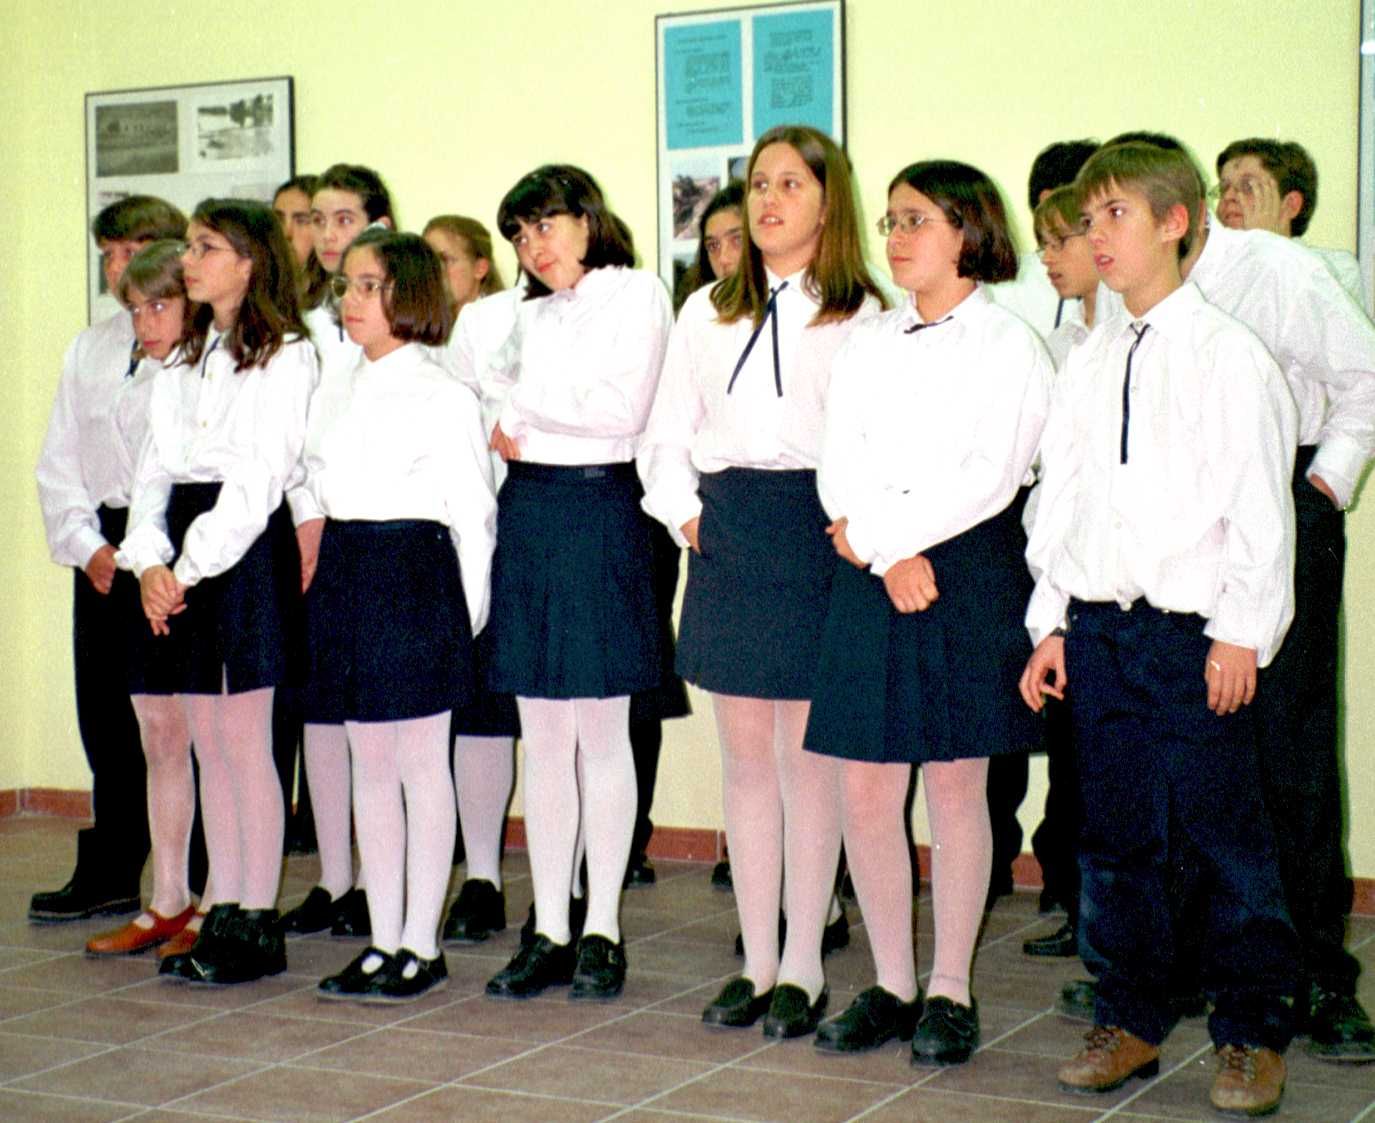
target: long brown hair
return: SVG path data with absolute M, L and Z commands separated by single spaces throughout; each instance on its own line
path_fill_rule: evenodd
M 251 259 L 252 265 L 248 286 L 233 326 L 225 333 L 224 343 L 236 360 L 236 372 L 264 365 L 281 349 L 289 334 L 308 339 L 308 331 L 302 319 L 298 301 L 294 266 L 290 248 L 272 209 L 261 202 L 238 199 L 208 199 L 199 204 L 191 219 L 222 235 L 239 256 Z M 200 361 L 214 313 L 209 304 L 199 306 L 184 342 L 183 353 L 188 364 Z
M 828 136 L 812 127 L 784 125 L 769 130 L 758 138 L 749 160 L 746 178 L 746 218 L 754 168 L 762 150 L 776 143 L 787 144 L 798 153 L 821 185 L 826 214 L 815 256 L 807 267 L 804 284 L 820 306 L 812 322 L 816 325 L 846 320 L 860 309 L 867 294 L 874 297 L 882 307 L 888 306 L 864 259 L 853 192 L 853 181 L 848 159 Z M 749 316 L 757 327 L 763 321 L 769 297 L 762 255 L 752 239 L 748 218 L 743 229 L 742 264 L 731 276 L 723 279 L 711 290 L 711 299 L 721 321 L 727 323 Z
M 506 287 L 493 256 L 491 232 L 479 221 L 467 216 L 444 214 L 432 218 L 425 225 L 422 235 L 437 229 L 458 239 L 474 261 L 487 260 L 490 267 L 479 283 L 479 296 L 488 296 L 501 291 Z

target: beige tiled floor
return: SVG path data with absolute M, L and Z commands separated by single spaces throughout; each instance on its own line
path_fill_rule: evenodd
M 898 1045 L 855 1059 L 817 1055 L 809 1040 L 769 1044 L 756 1031 L 708 1032 L 699 1022 L 700 1009 L 738 966 L 730 947 L 735 928 L 732 898 L 711 890 L 704 865 L 660 862 L 658 886 L 625 894 L 624 917 L 632 971 L 624 998 L 609 1005 L 572 1005 L 561 992 L 522 1004 L 489 1000 L 482 985 L 515 948 L 515 927 L 482 948 L 446 952 L 453 982 L 445 992 L 409 1007 L 381 1008 L 319 1003 L 313 993 L 317 979 L 353 958 L 360 945 L 316 937 L 291 942 L 287 975 L 243 987 L 209 991 L 161 982 L 151 957 L 94 962 L 79 951 L 98 923 L 39 927 L 24 920 L 30 892 L 65 881 L 74 848 L 74 824 L 46 820 L 0 819 L 0 1120 L 289 1120 L 633 1121 L 749 1120 L 806 1123 L 843 1120 L 1050 1123 L 1093 1120 L 1210 1119 L 1206 1098 L 1212 1069 L 1205 1027 L 1200 1019 L 1181 1025 L 1167 1043 L 1161 1077 L 1100 1098 L 1058 1093 L 1054 1078 L 1057 1060 L 1073 1053 L 1084 1028 L 1049 1011 L 1054 993 L 1079 971 L 1075 963 L 1030 961 L 1019 953 L 1022 939 L 1046 929 L 1031 894 L 1001 900 L 988 919 L 975 972 L 985 1045 L 970 1064 L 953 1070 L 913 1069 Z M 1289 1088 L 1279 1118 L 1316 1121 L 1375 1120 L 1375 1066 L 1342 1068 L 1312 1061 L 1297 1042 L 1289 1054 Z M 871 963 L 856 909 L 854 941 L 827 963 L 835 1010 L 871 981 Z M 1375 1006 L 1375 918 L 1356 918 L 1348 938 L 1366 965 L 1361 998 Z M 508 857 L 508 914 L 519 920 L 530 900 L 524 855 Z M 282 899 L 294 904 L 313 882 L 314 859 L 294 857 L 288 864 Z M 922 969 L 929 967 L 929 894 L 917 906 Z

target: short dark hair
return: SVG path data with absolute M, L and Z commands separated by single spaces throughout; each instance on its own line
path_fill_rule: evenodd
M 351 243 L 341 261 L 341 272 L 349 256 L 356 250 L 370 249 L 379 259 L 387 284 L 382 293 L 383 309 L 394 337 L 398 340 L 440 346 L 447 340 L 453 321 L 445 288 L 442 263 L 432 248 L 418 235 L 393 232 L 384 228 L 366 230 Z
M 1047 236 L 1062 240 L 1065 235 L 1083 232 L 1082 208 L 1078 189 L 1072 184 L 1055 188 L 1037 205 L 1033 213 L 1033 224 L 1038 245 L 1043 245 Z
M 1291 234 L 1296 237 L 1303 236 L 1308 226 L 1317 203 L 1318 177 L 1316 166 L 1310 154 L 1298 142 L 1273 140 L 1265 138 L 1247 138 L 1232 142 L 1216 158 L 1216 170 L 1219 177 L 1226 162 L 1249 155 L 1256 157 L 1268 173 L 1276 180 L 1281 197 L 1292 191 L 1300 192 L 1304 203 L 1291 221 L 1290 228 Z
M 1146 130 L 1130 130 L 1117 135 L 1105 142 L 1102 147 L 1106 147 L 1124 144 L 1145 144 L 1168 150 L 1184 150 L 1184 144 L 1173 136 L 1165 133 Z
M 1099 142 L 1088 139 L 1052 143 L 1035 156 L 1030 172 L 1028 183 L 1028 197 L 1029 207 L 1033 212 L 1039 204 L 1043 192 L 1052 190 L 1072 183 L 1083 165 L 1099 147 Z
M 132 195 L 110 204 L 97 213 L 92 222 L 91 232 L 95 242 L 116 241 L 148 242 L 163 239 L 181 239 L 185 235 L 187 220 L 181 211 L 161 198 L 145 195 Z
M 1181 260 L 1187 255 L 1195 236 L 1196 222 L 1202 202 L 1202 180 L 1197 166 L 1182 146 L 1170 148 L 1143 141 L 1106 145 L 1087 162 L 1077 178 L 1075 186 L 1083 205 L 1114 188 L 1128 188 L 1142 193 L 1146 198 L 1156 222 L 1162 221 L 1173 206 L 1184 206 L 1189 217 L 1189 224 L 1179 242 L 1178 255 Z
M 631 266 L 634 261 L 633 247 L 625 236 L 628 231 L 610 210 L 597 183 L 589 173 L 573 165 L 542 165 L 523 177 L 504 195 L 498 210 L 497 225 L 503 237 L 513 241 L 523 220 L 528 223 L 562 214 L 587 219 L 588 247 L 581 264 L 588 271 L 608 266 Z M 548 295 L 551 290 L 538 277 L 528 276 L 526 300 Z
M 996 186 L 985 173 L 967 164 L 949 160 L 930 160 L 909 165 L 894 177 L 888 188 L 890 194 L 899 184 L 905 184 L 933 201 L 953 227 L 962 231 L 962 247 L 956 263 L 958 276 L 982 282 L 994 283 L 1015 279 L 1018 269 L 1016 248 L 1009 231 L 1005 205 Z
M 371 223 L 386 217 L 396 224 L 390 192 L 379 174 L 371 168 L 361 165 L 339 163 L 329 167 L 317 177 L 311 195 L 327 189 L 342 190 L 358 196 L 362 209 Z
M 237 361 L 236 371 L 265 365 L 281 348 L 290 334 L 308 339 L 309 333 L 301 318 L 292 255 L 277 217 L 269 206 L 254 199 L 209 199 L 200 202 L 191 219 L 223 236 L 237 255 L 251 259 L 252 267 L 246 291 L 233 327 L 224 335 L 225 345 Z M 209 304 L 199 306 L 185 341 L 184 352 L 187 362 L 194 363 L 200 359 L 214 311 Z
M 292 177 L 278 186 L 273 193 L 273 200 L 283 193 L 289 190 L 297 190 L 306 195 L 308 200 L 312 197 L 317 189 L 319 177 L 313 174 L 303 173 Z

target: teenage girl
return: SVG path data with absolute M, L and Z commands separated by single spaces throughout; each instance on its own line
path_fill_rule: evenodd
M 373 943 L 340 973 L 320 982 L 321 997 L 384 1001 L 408 1000 L 447 984 L 447 968 L 435 941 L 450 871 L 456 821 L 448 763 L 451 710 L 472 695 L 473 636 L 485 622 L 495 517 L 489 456 L 476 397 L 431 359 L 425 347 L 442 345 L 451 325 L 439 260 L 420 237 L 372 230 L 350 245 L 334 283 L 346 329 L 364 356 L 354 371 L 324 382 L 312 405 L 305 457 L 308 499 L 324 519 L 319 555 L 307 593 L 311 694 L 344 718 L 354 766 L 354 816 L 365 870 Z
M 820 951 L 840 842 L 838 764 L 801 751 L 833 561 L 815 483 L 831 358 L 857 324 L 880 311 L 882 298 L 863 261 L 847 160 L 830 139 L 814 129 L 789 126 L 767 131 L 756 144 L 749 161 L 743 259 L 732 275 L 689 298 L 674 329 L 662 384 L 638 460 L 646 488 L 645 508 L 691 549 L 676 665 L 684 677 L 712 694 L 722 748 L 724 809 L 745 958 L 743 975 L 729 983 L 702 1014 L 710 1026 L 749 1026 L 766 1014 L 764 1033 L 785 1038 L 812 1032 L 827 1005 Z M 785 867 L 788 932 L 780 961 L 778 919 Z
M 743 224 L 744 188 L 739 182 L 732 182 L 713 196 L 698 221 L 699 242 L 695 259 L 681 277 L 675 293 L 675 316 L 689 296 L 700 287 L 712 284 L 733 272 L 740 259 L 743 240 Z
M 129 530 L 121 548 L 121 564 L 136 573 L 151 633 L 131 684 L 132 693 L 179 695 L 198 760 L 214 904 L 191 951 L 162 960 L 161 973 L 196 981 L 232 984 L 283 971 L 285 956 L 275 906 L 282 850 L 283 801 L 269 746 L 273 688 L 287 678 L 299 600 L 299 558 L 282 495 L 299 465 L 309 401 L 319 370 L 299 313 L 289 248 L 269 207 L 252 201 L 211 199 L 199 205 L 189 224 L 183 262 L 187 296 L 199 303 L 178 362 L 156 373 L 150 401 L 148 431 L 135 476 Z
M 441 929 L 444 942 L 479 944 L 506 927 L 505 900 L 500 864 L 505 816 L 514 785 L 515 743 L 520 728 L 514 697 L 485 690 L 480 673 L 473 702 L 454 711 L 452 767 L 466 877 Z M 482 376 L 491 355 L 502 347 L 509 335 L 523 289 L 506 291 L 493 257 L 490 232 L 476 219 L 455 215 L 439 215 L 427 222 L 423 237 L 440 258 L 455 324 L 443 353 L 442 363 L 482 398 Z M 491 636 L 488 632 L 478 644 L 477 655 L 480 668 Z M 496 419 L 494 412 L 483 424 L 488 433 Z M 490 453 L 497 466 L 501 459 Z
M 953 161 L 927 161 L 905 168 L 890 183 L 887 213 L 879 222 L 894 280 L 912 299 L 856 331 L 834 365 L 819 482 L 837 558 L 806 747 L 828 759 L 841 758 L 844 842 L 877 967 L 878 983 L 818 1032 L 817 1048 L 850 1053 L 911 1036 L 913 1063 L 965 1062 L 979 1043 L 978 1007 L 970 993 L 971 961 L 990 879 L 992 836 L 985 792 L 989 755 L 1028 750 L 1038 738 L 1037 726 L 1017 711 L 1015 686 L 1028 653 L 1022 620 L 1032 583 L 1024 562 L 1020 488 L 1034 457 L 1048 404 L 1052 368 L 1043 347 L 1026 323 L 992 302 L 980 284 L 1009 280 L 1018 268 L 1001 197 L 983 172 Z M 934 963 L 924 1010 L 915 975 L 911 921 L 912 885 L 904 810 L 912 764 L 921 766 L 932 836 Z
M 493 640 L 488 686 L 517 696 L 523 742 L 526 825 L 536 910 L 536 938 L 487 984 L 488 994 L 522 999 L 571 980 L 573 998 L 606 999 L 623 989 L 626 962 L 619 922 L 619 901 L 635 819 L 636 781 L 628 730 L 630 694 L 659 683 L 658 622 L 651 579 L 651 528 L 639 510 L 634 455 L 653 399 L 671 318 L 668 295 L 655 275 L 631 269 L 634 254 L 594 180 L 580 168 L 544 165 L 520 180 L 501 202 L 497 225 L 514 246 L 529 287 L 505 356 L 509 390 L 490 441 L 509 471 L 499 495 L 498 544 L 493 566 Z M 568 916 L 580 806 L 585 826 L 588 885 L 586 920 L 575 953 Z M 586 798 L 578 800 L 575 757 L 581 760 Z
M 369 936 L 369 909 L 361 875 L 355 883 L 350 828 L 350 767 L 349 746 L 341 715 L 328 712 L 309 689 L 304 700 L 303 755 L 321 866 L 321 879 L 300 904 L 283 915 L 284 931 L 308 934 L 326 929 L 339 936 Z M 394 228 L 390 195 L 378 173 L 360 165 L 334 164 L 318 177 L 311 201 L 311 219 L 314 241 L 309 294 L 315 302 L 304 315 L 320 359 L 322 385 L 346 377 L 359 363 L 363 351 L 346 333 L 337 300 L 329 288 L 351 243 L 371 224 Z M 308 568 L 318 551 L 322 526 L 304 493 L 293 491 L 289 496 L 303 560 Z
M 318 177 L 307 173 L 293 177 L 277 188 L 273 198 L 273 210 L 278 219 L 292 251 L 293 260 L 299 276 L 304 279 L 314 246 L 313 226 L 311 216 L 312 198 L 317 188 Z
M 189 730 L 180 700 L 168 695 L 136 694 L 132 699 L 147 766 L 148 814 L 154 872 L 153 893 L 149 907 L 124 926 L 89 939 L 85 949 L 91 955 L 130 954 L 163 945 L 187 927 L 196 912 L 190 898 L 188 855 L 196 802 Z M 181 263 L 182 242 L 166 239 L 149 243 L 132 258 L 116 286 L 115 295 L 130 314 L 141 358 L 115 405 L 113 451 L 127 479 L 131 480 L 148 425 L 148 406 L 155 372 L 165 365 L 176 365 L 175 353 L 190 326 L 196 306 L 187 299 Z M 131 624 L 145 631 L 148 626 L 140 611 Z

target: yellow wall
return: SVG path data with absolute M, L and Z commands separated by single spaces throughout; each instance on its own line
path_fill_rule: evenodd
M 8 529 L 0 560 L 0 789 L 22 786 L 85 787 L 89 782 L 75 734 L 68 649 L 70 579 L 47 561 L 31 479 L 63 348 L 84 323 L 83 101 L 85 91 L 286 74 L 296 77 L 297 167 L 314 171 L 337 159 L 366 163 L 384 171 L 408 227 L 439 211 L 470 212 L 490 221 L 502 192 L 529 166 L 558 159 L 583 164 L 598 176 L 652 261 L 655 202 L 654 14 L 715 6 L 708 0 L 601 0 L 597 3 L 427 0 L 391 5 L 241 0 L 235 5 L 149 0 L 133 7 L 58 0 L 35 4 L 10 1 L 4 18 L 6 59 L 0 90 L 0 185 L 6 205 L 0 246 L 0 340 L 4 340 L 8 408 L 0 412 L 0 502 Z M 914 5 L 908 0 L 848 0 L 848 144 L 869 218 L 881 211 L 886 181 L 904 163 L 921 157 L 956 156 L 984 167 L 1003 184 L 1025 230 L 1024 182 L 1031 157 L 1049 140 L 1152 127 L 1180 134 L 1205 161 L 1238 135 L 1269 134 L 1303 139 L 1323 172 L 1322 201 L 1308 238 L 1316 244 L 1354 247 L 1358 0 L 1309 0 L 1299 9 L 1242 0 L 1063 0 L 1033 4 L 984 0 Z M 719 775 L 710 715 L 698 698 L 700 715 L 669 730 L 655 817 L 663 825 L 719 825 Z M 1365 771 L 1351 788 L 1352 860 L 1356 874 L 1375 877 L 1375 786 L 1367 779 L 1375 738 L 1375 703 L 1355 688 L 1375 672 L 1375 631 L 1347 629 L 1347 757 Z M 1375 599 L 1375 517 L 1359 509 L 1350 518 L 1347 620 L 1371 619 Z M 1039 810 L 1039 786 L 1023 810 L 1029 825 Z

